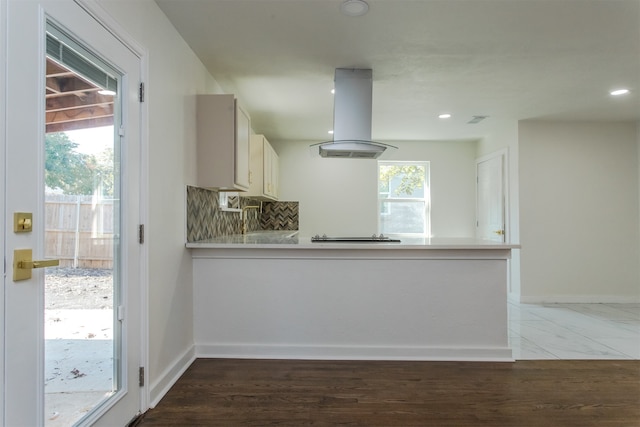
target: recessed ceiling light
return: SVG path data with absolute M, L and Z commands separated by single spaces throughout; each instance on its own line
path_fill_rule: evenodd
M 445 114 L 440 114 L 438 117 L 441 119 L 446 119 L 451 118 L 451 114 L 447 113 L 443 113 Z
M 329 130 L 328 133 L 328 134 L 332 134 L 335 132 L 333 130 Z
M 331 94 L 335 94 L 335 89 L 331 89 Z
M 341 12 L 345 15 L 354 17 L 359 16 L 365 15 L 369 9 L 369 5 L 365 1 L 361 0 L 345 0 L 340 7 Z
M 614 90 L 610 91 L 610 95 L 614 96 L 618 96 L 627 94 L 630 92 L 629 89 L 616 89 L 618 90 Z

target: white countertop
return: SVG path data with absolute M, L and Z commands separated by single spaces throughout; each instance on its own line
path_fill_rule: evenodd
M 300 236 L 297 231 L 262 231 L 249 233 L 245 235 L 240 234 L 220 237 L 186 244 L 186 248 L 199 249 L 326 249 L 415 249 L 512 249 L 519 248 L 521 245 L 469 238 L 416 238 L 400 237 L 401 242 L 352 243 L 322 242 L 311 242 L 311 236 Z

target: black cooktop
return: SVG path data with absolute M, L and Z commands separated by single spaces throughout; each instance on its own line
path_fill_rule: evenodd
M 369 237 L 330 237 L 326 235 L 316 235 L 311 238 L 311 242 L 322 243 L 322 242 L 343 243 L 377 243 L 402 242 L 398 239 L 392 239 L 382 234 L 378 236 L 375 234 Z

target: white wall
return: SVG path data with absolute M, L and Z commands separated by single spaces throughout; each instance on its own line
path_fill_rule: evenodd
M 148 50 L 149 79 L 146 83 L 146 100 L 148 111 L 149 177 L 149 220 L 146 239 L 149 253 L 149 373 L 152 403 L 174 374 L 175 367 L 188 358 L 193 349 L 193 326 L 192 271 L 190 254 L 185 248 L 185 184 L 195 184 L 195 94 L 220 92 L 220 88 L 152 0 L 127 1 L 101 0 L 100 4 L 113 16 L 136 41 Z
M 547 301 L 574 302 L 640 301 L 639 252 L 640 239 L 639 220 L 638 139 L 636 123 L 609 124 L 536 122 L 520 122 L 519 137 L 520 152 L 521 274 L 521 293 L 523 302 Z
M 307 236 L 325 233 L 329 235 L 370 235 L 377 232 L 377 161 L 358 159 L 325 159 L 312 154 L 308 142 L 297 142 L 271 141 L 280 159 L 280 200 L 300 201 L 300 235 Z M 477 141 L 424 141 L 420 142 L 393 142 L 398 148 L 386 160 L 430 161 L 430 173 L 432 204 L 432 235 L 436 237 L 473 237 L 475 232 L 475 158 Z

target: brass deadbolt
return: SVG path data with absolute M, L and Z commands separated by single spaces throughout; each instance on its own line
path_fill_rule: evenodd
M 18 233 L 27 232 L 31 232 L 33 227 L 32 218 L 32 213 L 20 212 L 14 212 L 14 232 Z

